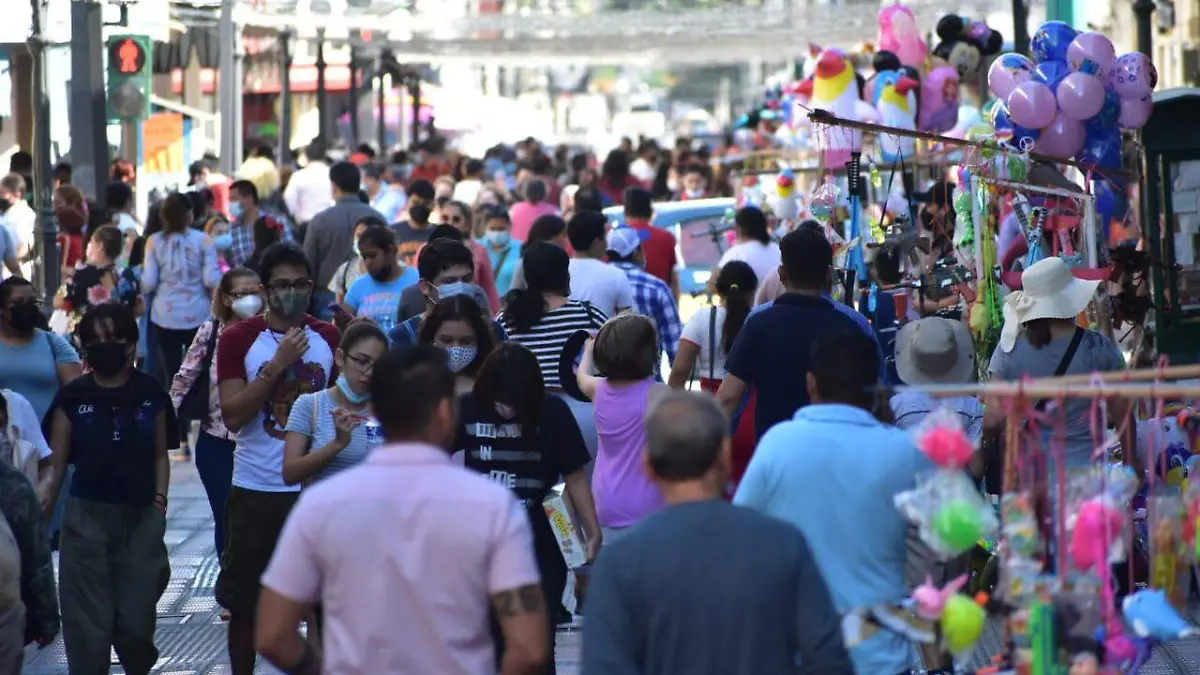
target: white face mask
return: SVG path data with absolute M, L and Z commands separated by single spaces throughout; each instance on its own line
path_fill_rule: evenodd
M 233 301 L 231 308 L 235 314 L 242 319 L 247 319 L 252 317 L 258 315 L 262 308 L 263 303 L 262 298 L 258 295 L 252 295 L 250 296 L 244 296 Z

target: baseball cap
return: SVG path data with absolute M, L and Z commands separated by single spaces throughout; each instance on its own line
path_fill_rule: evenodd
M 611 230 L 608 234 L 606 240 L 607 246 L 607 250 L 615 253 L 622 258 L 628 258 L 641 246 L 641 240 L 638 231 L 632 228 L 624 227 L 619 227 Z

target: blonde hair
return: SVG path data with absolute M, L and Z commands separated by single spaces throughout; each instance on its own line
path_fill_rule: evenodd
M 244 162 L 237 174 L 237 178 L 248 181 L 254 185 L 260 199 L 266 199 L 282 186 L 280 173 L 273 162 L 269 159 L 261 157 L 251 157 Z

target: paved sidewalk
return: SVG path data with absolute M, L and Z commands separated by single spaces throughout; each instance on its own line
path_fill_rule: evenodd
M 227 657 L 225 624 L 216 616 L 219 609 L 212 594 L 218 571 L 218 560 L 214 551 L 212 518 L 204 492 L 193 465 L 189 462 L 173 464 L 169 519 L 165 537 L 170 555 L 172 572 L 170 583 L 159 603 L 157 641 L 161 654 L 154 672 L 159 675 L 223 675 L 230 672 Z M 1162 675 L 1200 673 L 1200 640 L 1172 644 L 1158 650 L 1154 658 L 1141 671 L 1143 675 Z M 61 639 L 44 650 L 28 649 L 24 671 L 25 675 L 69 675 Z M 573 630 L 558 632 L 556 661 L 559 675 L 578 675 L 580 669 L 581 633 Z M 973 665 L 977 667 L 987 664 L 987 657 L 1000 651 L 999 631 L 992 624 L 977 649 Z M 279 671 L 261 662 L 256 672 L 275 675 Z M 113 655 L 113 674 L 123 674 Z

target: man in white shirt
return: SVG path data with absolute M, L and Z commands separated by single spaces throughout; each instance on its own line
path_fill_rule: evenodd
M 323 142 L 316 140 L 311 143 L 306 150 L 307 164 L 293 174 L 283 194 L 285 204 L 292 216 L 295 224 L 302 230 L 319 213 L 330 207 L 334 201 L 329 176 L 329 166 L 326 161 L 326 152 Z
M 0 180 L 0 201 L 7 201 L 10 205 L 4 213 L 2 221 L 17 249 L 17 257 L 20 263 L 24 278 L 32 278 L 32 259 L 35 249 L 36 213 L 25 201 L 26 190 L 25 179 L 18 173 L 9 173 Z
M 574 215 L 568 224 L 567 233 L 574 253 L 569 265 L 571 300 L 588 301 L 610 318 L 633 308 L 633 296 L 632 285 L 623 271 L 604 262 L 607 251 L 606 232 L 607 220 L 603 214 L 591 212 L 582 212 Z

